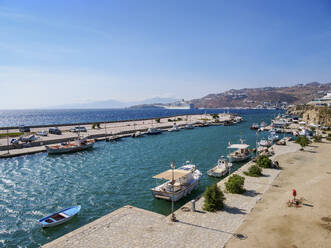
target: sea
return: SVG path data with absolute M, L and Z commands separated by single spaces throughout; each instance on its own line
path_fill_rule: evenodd
M 75 153 L 52 156 L 42 153 L 4 159 L 0 159 L 0 247 L 38 247 L 53 240 L 113 211 L 126 205 L 130 205 L 152 211 L 167 216 L 171 210 L 171 202 L 160 200 L 152 198 L 151 189 L 158 183 L 151 177 L 170 168 L 170 164 L 173 160 L 178 168 L 187 161 L 194 163 L 203 174 L 199 187 L 189 195 L 174 204 L 177 209 L 202 194 L 206 187 L 221 180 L 207 176 L 207 170 L 215 166 L 220 155 L 227 155 L 227 148 L 228 142 L 239 143 L 241 138 L 252 147 L 256 147 L 256 141 L 267 136 L 267 133 L 257 133 L 249 128 L 252 123 L 270 122 L 280 111 L 272 110 L 165 110 L 156 109 L 150 110 L 145 109 L 135 110 L 129 109 L 114 110 L 30 110 L 0 111 L 0 126 L 35 125 L 113 121 L 134 119 L 155 118 L 182 114 L 215 113 L 229 112 L 241 115 L 245 121 L 232 126 L 219 126 L 201 127 L 190 130 L 182 130 L 178 132 L 164 132 L 160 135 L 137 138 L 125 138 L 121 141 L 108 143 L 101 141 L 96 143 L 94 149 Z M 42 229 L 37 220 L 61 209 L 80 204 L 82 208 L 78 216 L 65 224 L 47 229 Z M 235 164 L 234 171 L 243 164 Z

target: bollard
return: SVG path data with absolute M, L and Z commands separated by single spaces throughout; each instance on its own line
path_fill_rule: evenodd
M 195 200 L 191 200 L 192 206 L 191 204 L 191 208 L 192 212 L 195 212 L 195 203 L 196 201 Z

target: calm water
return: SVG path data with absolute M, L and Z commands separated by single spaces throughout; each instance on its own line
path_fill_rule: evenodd
M 66 109 L 62 110 L 0 110 L 0 127 L 27 125 L 36 125 L 59 124 L 77 123 L 96 122 L 115 121 L 137 119 L 155 118 L 162 117 L 187 114 L 220 113 L 228 110 L 216 109 L 207 109 L 201 110 L 197 109 L 187 110 L 178 110 L 156 109 Z M 242 114 L 249 113 L 262 113 L 261 110 L 229 110 L 234 113 Z M 271 112 L 266 110 L 262 110 L 263 113 Z
M 55 239 L 116 209 L 128 204 L 167 215 L 171 207 L 171 203 L 163 200 L 157 200 L 152 197 L 150 190 L 156 184 L 152 176 L 169 168 L 172 159 L 178 167 L 187 160 L 194 162 L 203 173 L 201 184 L 196 191 L 176 204 L 177 208 L 203 192 L 206 186 L 218 181 L 206 175 L 207 170 L 215 165 L 220 154 L 226 154 L 226 147 L 229 140 L 233 143 L 239 142 L 240 135 L 250 144 L 255 146 L 256 133 L 249 129 L 252 122 L 269 121 L 277 113 L 274 111 L 250 111 L 242 114 L 246 122 L 233 126 L 224 126 L 201 128 L 196 128 L 192 130 L 184 130 L 174 133 L 166 133 L 156 136 L 149 136 L 137 139 L 127 138 L 117 143 L 98 142 L 93 150 L 71 154 L 55 156 L 48 156 L 44 153 L 0 160 L 0 191 L 0 247 L 36 247 Z M 83 206 L 80 214 L 67 224 L 44 230 L 39 227 L 37 220 L 46 215 L 66 207 L 79 204 Z

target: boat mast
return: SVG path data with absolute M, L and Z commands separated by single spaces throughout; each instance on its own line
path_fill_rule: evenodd
M 7 152 L 9 155 L 9 137 L 8 128 L 7 131 Z
M 175 164 L 173 160 L 171 164 L 172 174 L 172 211 L 171 220 L 172 222 L 176 222 L 176 218 L 174 212 L 174 182 L 175 184 L 174 178 L 174 174 Z

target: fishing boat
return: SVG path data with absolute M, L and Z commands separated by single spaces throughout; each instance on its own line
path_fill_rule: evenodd
M 259 129 L 259 125 L 257 123 L 253 123 L 250 128 L 250 129 L 255 130 Z
M 235 149 L 235 151 L 231 152 L 228 156 L 229 162 L 241 162 L 250 159 L 251 155 L 251 153 L 248 148 L 249 146 L 248 144 L 244 144 L 242 139 L 240 144 L 229 144 L 228 149 Z
M 170 132 L 175 132 L 180 131 L 179 127 L 175 124 L 174 123 L 173 127 L 168 130 Z
M 95 141 L 96 140 L 83 138 L 84 139 L 79 138 L 72 142 L 65 142 L 57 145 L 45 146 L 48 154 L 60 154 L 74 152 L 85 150 L 92 148 L 93 148 Z
M 154 135 L 161 134 L 162 131 L 160 129 L 154 128 L 149 128 L 146 134 L 150 135 Z
M 196 166 L 188 161 L 182 166 L 177 169 L 170 169 L 159 174 L 154 176 L 153 178 L 167 180 L 166 182 L 162 184 L 151 189 L 154 197 L 160 199 L 177 201 L 189 194 L 199 185 L 202 174 L 196 167 Z
M 52 214 L 44 218 L 39 220 L 39 222 L 43 228 L 47 227 L 51 227 L 59 225 L 68 221 L 78 214 L 81 209 L 81 206 L 79 205 L 77 206 L 75 206 L 67 208 Z
M 221 177 L 229 173 L 231 166 L 232 168 L 232 163 L 229 163 L 227 159 L 223 156 L 222 155 L 218 161 L 217 165 L 213 168 L 207 171 L 208 176 L 217 177 Z

